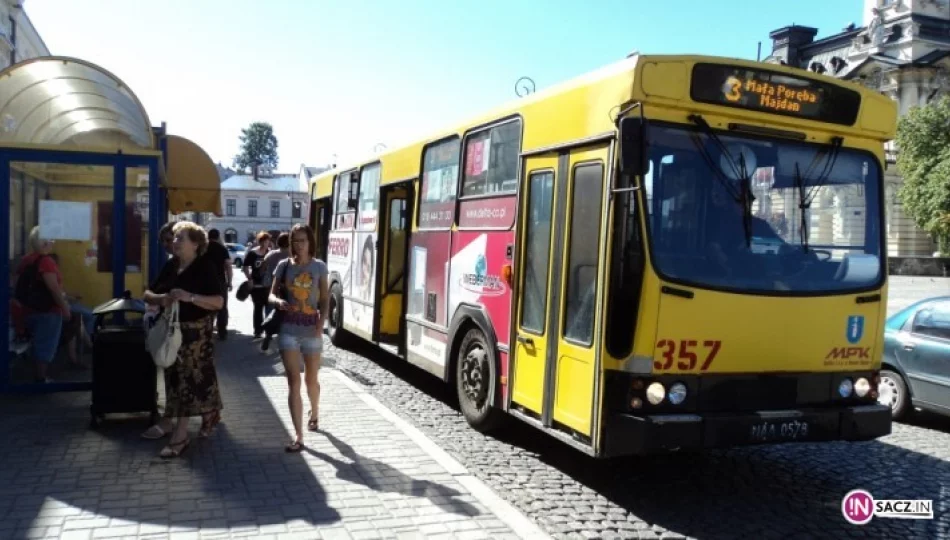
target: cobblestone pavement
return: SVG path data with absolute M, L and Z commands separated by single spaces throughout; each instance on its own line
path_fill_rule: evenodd
M 514 420 L 493 436 L 483 436 L 467 426 L 448 387 L 396 357 L 357 344 L 345 351 L 326 343 L 328 358 L 376 397 L 419 428 L 488 485 L 557 538 L 727 538 L 950 538 L 950 419 L 921 414 L 904 424 L 895 424 L 891 435 L 874 442 L 754 447 L 727 451 L 602 462 L 590 459 Z M 918 498 L 934 500 L 934 521 L 875 519 L 863 528 L 846 523 L 839 508 L 844 494 L 855 488 L 868 489 L 875 498 Z M 942 293 L 917 283 L 895 295 L 901 307 L 921 297 Z
M 276 352 L 260 353 L 249 336 L 233 333 L 228 341 L 218 343 L 217 365 L 225 407 L 222 422 L 210 440 L 196 439 L 198 419 L 191 424 L 192 443 L 179 460 L 164 461 L 157 456 L 164 442 L 143 440 L 138 435 L 147 425 L 147 417 L 108 416 L 97 432 L 87 429 L 89 393 L 0 397 L 0 529 L 1 539 L 38 538 L 90 539 L 107 537 L 152 539 L 227 538 L 500 538 L 538 537 L 536 527 L 444 453 L 440 454 L 426 438 L 333 368 L 332 358 L 321 372 L 321 433 L 307 433 L 305 451 L 290 455 L 283 450 L 292 432 L 285 379 Z M 249 306 L 232 300 L 232 328 L 249 328 Z M 508 523 L 518 528 L 517 536 Z

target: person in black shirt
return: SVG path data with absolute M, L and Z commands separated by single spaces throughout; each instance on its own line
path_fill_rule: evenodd
M 214 265 L 216 274 L 222 281 L 223 285 L 227 291 L 232 291 L 232 279 L 233 273 L 230 255 L 227 249 L 220 241 L 220 232 L 213 228 L 208 231 L 208 246 L 204 256 L 210 259 Z M 217 327 L 219 339 L 224 340 L 227 336 L 228 312 L 228 295 L 224 295 L 224 306 L 217 312 Z
M 271 238 L 270 234 L 262 230 L 257 236 L 258 246 L 248 251 L 246 255 L 242 270 L 252 285 L 251 296 L 253 304 L 253 320 L 254 338 L 260 338 L 263 332 L 262 325 L 265 315 L 265 308 L 269 314 L 270 308 L 268 302 L 269 290 L 265 282 L 264 275 L 265 269 L 264 258 L 270 250 Z
M 187 430 L 189 416 L 202 416 L 202 426 L 198 437 L 207 437 L 220 419 L 220 411 L 223 407 L 214 364 L 214 314 L 223 307 L 225 292 L 222 281 L 215 273 L 216 269 L 210 258 L 203 256 L 208 244 L 206 233 L 199 225 L 183 220 L 174 225 L 174 256 L 144 294 L 144 302 L 167 309 L 178 301 L 182 341 L 175 363 L 165 370 L 166 405 L 164 417 L 142 435 L 147 438 L 157 439 L 171 433 L 169 442 L 159 455 L 164 458 L 178 457 L 190 443 Z M 173 428 L 172 419 L 178 419 Z

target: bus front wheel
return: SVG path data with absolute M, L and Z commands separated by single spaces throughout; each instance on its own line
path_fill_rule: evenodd
M 481 432 L 486 432 L 497 426 L 502 413 L 494 407 L 492 401 L 498 378 L 496 366 L 489 349 L 489 344 L 482 331 L 476 328 L 467 330 L 459 346 L 455 372 L 456 390 L 461 410 L 469 425 Z

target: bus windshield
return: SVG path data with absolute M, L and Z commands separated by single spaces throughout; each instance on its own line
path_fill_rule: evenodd
M 649 172 L 643 177 L 651 256 L 655 269 L 666 279 L 688 285 L 723 290 L 769 294 L 816 294 L 867 289 L 879 284 L 883 276 L 881 245 L 881 173 L 877 160 L 869 153 L 843 148 L 838 144 L 819 144 L 735 134 L 698 128 L 652 125 L 649 134 Z

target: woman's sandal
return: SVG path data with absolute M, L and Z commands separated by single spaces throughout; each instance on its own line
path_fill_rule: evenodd
M 296 453 L 300 452 L 303 448 L 303 442 L 295 440 L 289 444 L 285 447 L 285 451 L 289 453 Z
M 190 442 L 190 438 L 186 437 L 185 439 L 176 443 L 170 443 L 161 451 L 160 456 L 161 458 L 166 459 L 175 458 L 180 456 L 188 446 Z
M 215 427 L 220 422 L 220 412 L 216 410 L 203 419 L 201 428 L 198 435 L 200 439 L 210 437 Z
M 147 439 L 151 440 L 155 440 L 160 439 L 170 434 L 172 430 L 165 431 L 160 424 L 155 424 L 141 434 L 141 437 Z
M 309 418 L 307 426 L 310 431 L 319 431 L 319 420 L 313 417 L 312 410 L 307 413 Z

